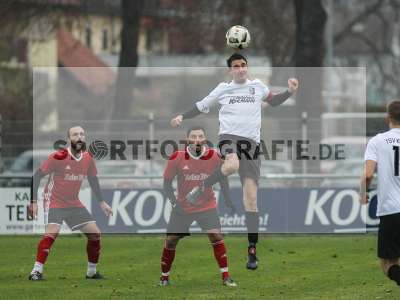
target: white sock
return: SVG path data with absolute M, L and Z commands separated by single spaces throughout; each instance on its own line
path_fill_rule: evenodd
M 37 272 L 42 273 L 43 273 L 43 264 L 39 262 L 36 261 L 34 264 L 34 266 L 31 273 Z
M 96 268 L 97 264 L 96 263 L 92 263 L 88 262 L 87 271 L 87 276 L 91 276 L 90 277 L 96 274 Z

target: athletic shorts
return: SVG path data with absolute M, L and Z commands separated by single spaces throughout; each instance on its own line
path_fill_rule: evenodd
M 249 177 L 255 180 L 257 184 L 260 177 L 260 172 L 261 162 L 259 154 L 260 150 L 259 145 L 253 140 L 238 136 L 226 134 L 219 135 L 219 147 L 220 153 L 223 158 L 228 154 L 232 153 L 236 153 L 239 158 L 239 174 L 242 184 L 245 177 Z
M 221 230 L 221 227 L 217 210 L 216 209 L 212 209 L 202 212 L 192 213 L 178 212 L 173 209 L 171 213 L 170 219 L 167 228 L 167 235 L 175 235 L 183 237 L 190 235 L 189 228 L 195 220 L 203 231 L 216 229 Z
M 71 230 L 79 230 L 83 226 L 89 223 L 94 223 L 95 221 L 92 216 L 85 207 L 71 207 L 69 208 L 50 208 L 48 212 L 47 220 L 47 224 L 57 224 L 62 225 L 63 221 L 69 226 Z
M 392 259 L 400 257 L 400 212 L 395 214 L 386 215 L 380 217 L 380 221 L 378 235 L 378 241 L 377 254 L 379 258 L 386 259 Z

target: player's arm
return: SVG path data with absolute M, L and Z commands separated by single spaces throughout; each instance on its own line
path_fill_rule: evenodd
M 217 103 L 219 97 L 223 91 L 225 83 L 221 83 L 212 91 L 210 93 L 207 97 L 203 98 L 202 100 L 195 103 L 194 107 L 188 111 L 183 114 L 179 114 L 179 115 L 172 119 L 170 123 L 172 127 L 177 127 L 181 125 L 184 119 L 190 119 L 195 117 L 201 114 L 202 113 L 208 113 L 210 109 L 213 105 Z
M 366 160 L 365 163 L 363 174 L 360 181 L 359 199 L 361 204 L 367 204 L 368 202 L 368 195 L 367 191 L 368 191 L 373 178 L 376 167 L 376 161 L 372 160 Z
M 170 202 L 174 208 L 179 208 L 179 206 L 176 198 L 175 193 L 173 186 L 173 181 L 178 173 L 178 152 L 174 152 L 169 159 L 165 168 L 163 176 L 164 180 L 163 181 L 163 186 L 164 196 L 169 199 Z
M 36 217 L 38 208 L 37 207 L 38 191 L 40 184 L 41 179 L 47 175 L 39 168 L 34 174 L 32 177 L 31 182 L 31 196 L 29 208 L 29 215 L 32 217 Z
M 233 213 L 237 210 L 236 209 L 234 205 L 230 196 L 229 187 L 229 183 L 227 175 L 222 177 L 220 177 L 219 182 L 223 196 L 224 202 L 227 207 L 231 209 L 231 213 Z
M 276 94 L 269 92 L 267 96 L 263 101 L 267 102 L 268 103 L 272 106 L 277 106 L 282 104 L 283 103 L 294 94 L 297 90 L 299 85 L 298 80 L 294 78 L 290 78 L 288 81 L 288 89 L 284 92 Z
M 99 181 L 97 175 L 88 175 L 87 177 L 89 184 L 96 199 L 98 201 L 101 208 L 106 215 L 107 216 L 113 215 L 111 207 L 107 204 L 103 197 L 100 186 Z
M 172 205 L 173 206 L 175 206 L 177 202 L 177 201 L 173 187 L 173 179 L 165 178 L 164 177 L 163 186 L 164 194 L 166 198 L 168 198 Z

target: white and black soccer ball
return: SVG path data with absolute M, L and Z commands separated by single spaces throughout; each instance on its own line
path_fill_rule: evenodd
M 230 47 L 237 49 L 242 49 L 248 47 L 251 39 L 250 34 L 247 28 L 243 26 L 239 25 L 234 25 L 236 26 L 233 26 L 227 31 L 226 36 L 227 45 Z

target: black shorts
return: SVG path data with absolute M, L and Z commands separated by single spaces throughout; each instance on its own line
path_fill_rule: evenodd
M 400 213 L 395 213 L 397 214 L 392 214 L 380 217 L 380 221 L 378 235 L 378 241 L 377 254 L 379 258 L 386 259 L 394 259 L 400 257 Z
M 219 147 L 220 153 L 223 158 L 228 154 L 233 153 L 237 153 L 239 160 L 239 175 L 242 182 L 243 183 L 244 178 L 247 177 L 253 178 L 257 184 L 260 177 L 260 172 L 261 162 L 259 154 L 260 150 L 259 145 L 253 140 L 238 136 L 235 135 L 223 134 L 219 136 Z
M 217 210 L 215 209 L 211 209 L 203 212 L 193 213 L 176 212 L 176 210 L 172 210 L 169 222 L 167 228 L 167 235 L 188 236 L 190 235 L 189 228 L 195 220 L 203 231 L 216 229 L 221 230 L 221 227 Z
M 78 230 L 83 226 L 89 223 L 94 223 L 95 221 L 92 216 L 85 207 L 71 207 L 69 208 L 50 208 L 48 212 L 46 224 L 57 224 L 62 225 L 63 221 L 73 230 Z

